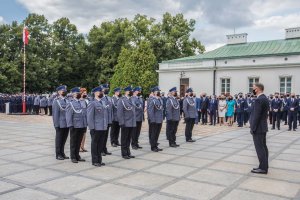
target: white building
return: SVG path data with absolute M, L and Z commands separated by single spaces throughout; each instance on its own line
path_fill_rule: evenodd
M 286 38 L 281 40 L 275 40 L 255 42 L 247 42 L 247 33 L 239 34 L 227 35 L 228 44 L 209 52 L 194 56 L 165 61 L 159 64 L 159 84 L 162 91 L 166 91 L 175 86 L 180 89 L 181 96 L 185 91 L 189 86 L 193 88 L 197 95 L 201 92 L 205 92 L 208 94 L 218 94 L 225 93 L 236 94 L 240 92 L 247 93 L 252 91 L 252 84 L 259 81 L 265 85 L 265 93 L 270 94 L 276 91 L 283 93 L 290 92 L 300 93 L 300 27 L 294 28 L 286 29 Z

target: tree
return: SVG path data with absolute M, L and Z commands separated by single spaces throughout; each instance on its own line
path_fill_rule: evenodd
M 157 74 L 155 71 L 155 67 L 157 63 L 156 58 L 151 47 L 150 43 L 146 41 L 141 41 L 139 45 L 136 47 L 127 48 L 123 48 L 119 57 L 117 66 L 116 66 L 114 75 L 111 80 L 111 88 L 120 87 L 125 87 L 129 85 L 140 86 L 143 88 L 143 94 L 149 94 L 149 89 L 157 83 Z

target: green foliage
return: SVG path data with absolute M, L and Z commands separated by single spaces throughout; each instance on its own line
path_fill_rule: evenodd
M 143 15 L 136 15 L 134 19 L 130 20 L 121 18 L 108 22 L 104 22 L 97 26 L 92 27 L 89 33 L 85 36 L 79 33 L 75 25 L 70 22 L 68 18 L 62 18 L 50 24 L 43 15 L 31 14 L 20 24 L 16 23 L 0 25 L 0 92 L 13 93 L 22 91 L 23 57 L 22 29 L 25 23 L 28 27 L 30 34 L 29 44 L 26 48 L 26 71 L 27 83 L 26 88 L 27 92 L 50 92 L 54 90 L 57 85 L 65 84 L 70 88 L 77 86 L 91 88 L 103 83 L 111 83 L 111 87 L 118 86 L 126 86 L 130 84 L 137 86 L 142 86 L 147 92 L 150 87 L 157 84 L 157 75 L 158 63 L 162 61 L 176 58 L 189 56 L 204 52 L 204 47 L 199 40 L 190 37 L 190 33 L 194 31 L 195 21 L 185 19 L 181 13 L 174 16 L 168 13 L 165 13 L 161 22 L 156 22 L 156 20 Z
M 145 41 L 141 41 L 139 46 L 128 48 L 130 49 L 123 48 L 119 57 L 118 62 L 115 68 L 115 72 L 111 80 L 111 88 L 120 87 L 124 88 L 129 85 L 137 86 L 141 86 L 143 88 L 144 94 L 149 94 L 149 88 L 157 83 L 157 74 L 154 68 L 157 63 L 156 58 L 151 47 L 149 42 Z

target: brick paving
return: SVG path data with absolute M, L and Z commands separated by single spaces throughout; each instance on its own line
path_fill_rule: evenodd
M 55 133 L 50 116 L 8 116 L 0 114 L 0 199 L 34 200 L 57 199 L 81 199 L 85 200 L 96 199 L 136 199 L 155 200 L 159 199 L 174 200 L 178 199 L 223 200 L 290 200 L 300 199 L 300 131 L 292 132 L 286 131 L 287 127 L 282 127 L 282 130 L 270 131 L 268 135 L 268 144 L 270 152 L 270 167 L 268 175 L 259 175 L 251 174 L 250 170 L 258 164 L 250 133 L 248 128 L 209 126 L 196 125 L 193 138 L 197 140 L 194 144 L 185 143 L 183 134 L 184 124 L 180 124 L 177 141 L 181 145 L 179 149 L 169 148 L 166 140 L 164 123 L 159 142 L 164 151 L 159 153 L 151 152 L 148 142 L 147 123 L 144 123 L 140 140 L 143 150 L 132 150 L 135 159 L 125 160 L 120 157 L 120 148 L 115 148 L 108 146 L 113 155 L 102 157 L 107 166 L 99 168 L 92 166 L 90 152 L 80 154 L 88 161 L 84 163 L 73 164 L 69 160 L 59 161 L 54 158 L 54 139 Z M 88 133 L 86 144 L 87 149 L 89 150 L 90 137 Z M 66 152 L 69 152 L 69 143 L 66 143 Z

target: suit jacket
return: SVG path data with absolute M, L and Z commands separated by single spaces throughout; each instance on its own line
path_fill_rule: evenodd
M 187 96 L 187 98 L 186 96 L 183 102 L 183 109 L 185 116 L 185 118 L 196 118 L 197 114 L 197 112 L 194 98 L 192 97 Z
M 208 109 L 209 104 L 209 100 L 208 97 L 202 97 L 201 102 L 201 108 L 200 106 L 201 110 L 205 110 Z
M 294 98 L 293 97 L 293 101 L 292 98 L 289 98 L 287 101 L 287 105 L 289 113 L 290 112 L 297 112 L 298 110 L 299 102 L 298 104 L 298 99 Z M 291 110 L 293 107 L 294 110 L 293 111 Z
M 112 108 L 113 110 L 112 105 L 113 107 L 112 102 L 112 100 L 110 96 L 105 95 L 103 98 L 103 100 L 105 103 L 107 107 L 108 115 L 108 124 L 112 124 L 113 113 Z
M 163 102 L 161 98 L 154 97 L 150 100 L 148 108 L 148 117 L 150 121 L 150 123 L 162 123 L 163 121 Z
M 125 96 L 123 96 L 123 97 L 119 99 L 117 107 L 117 113 L 118 121 L 120 126 L 129 127 L 136 127 L 136 121 L 135 108 L 130 98 Z
M 179 102 L 176 98 L 172 97 L 170 97 L 167 99 L 166 106 L 166 116 L 167 120 L 175 121 L 179 121 L 180 119 L 180 106 Z
M 114 95 L 112 98 L 112 121 L 116 121 L 118 122 L 117 112 L 117 108 L 119 99 L 120 98 Z
M 277 109 L 277 112 L 281 112 L 280 111 L 282 107 L 282 101 L 278 98 L 277 100 L 276 98 L 272 100 L 271 103 L 271 110 L 275 112 Z
M 131 99 L 132 102 L 135 107 L 136 119 L 137 122 L 139 122 L 143 121 L 144 113 L 144 105 L 143 105 L 144 103 L 142 98 L 137 96 L 132 96 Z
M 87 120 L 86 111 L 83 106 L 81 102 L 81 100 L 76 100 L 74 99 L 67 104 L 66 111 L 66 115 L 67 127 L 82 128 L 86 128 L 87 126 Z
M 66 109 L 68 101 L 66 98 L 63 98 L 59 97 L 54 100 L 52 108 L 52 115 L 54 126 L 55 127 L 61 128 L 65 128 L 67 127 L 66 116 Z
M 106 97 L 104 97 L 100 100 L 94 99 L 94 100 L 89 102 L 87 109 L 87 123 L 90 130 L 96 130 L 100 131 L 107 130 L 108 126 L 108 106 L 106 105 L 104 100 L 102 100 Z
M 210 113 L 216 113 L 216 112 L 218 109 L 218 101 L 216 99 L 212 99 L 209 101 L 209 105 L 208 109 Z
M 268 123 L 267 123 L 269 107 L 269 101 L 267 97 L 263 94 L 262 93 L 252 104 L 252 112 L 250 116 L 250 129 L 252 134 L 259 134 L 268 132 Z

